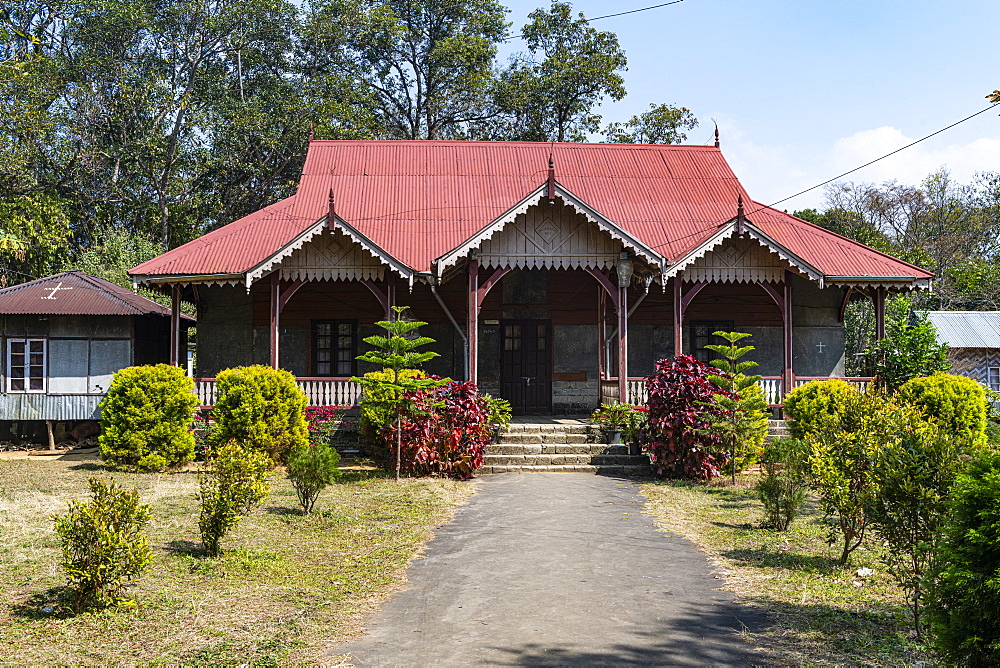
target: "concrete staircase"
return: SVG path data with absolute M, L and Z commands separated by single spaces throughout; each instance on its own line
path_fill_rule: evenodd
M 477 473 L 482 474 L 516 472 L 583 472 L 616 475 L 650 475 L 649 459 L 646 455 L 629 456 L 627 445 L 607 445 L 602 442 L 602 436 L 598 427 L 580 422 L 568 421 L 557 423 L 515 423 L 501 437 L 499 443 L 488 446 L 484 459 L 484 465 Z

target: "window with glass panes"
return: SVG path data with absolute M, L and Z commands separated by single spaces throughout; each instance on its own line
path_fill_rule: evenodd
M 356 375 L 357 337 L 357 321 L 341 320 L 322 320 L 313 322 L 313 372 L 315 376 L 328 376 L 343 377 Z
M 990 388 L 995 391 L 1000 391 L 1000 367 L 988 367 L 988 384 Z
M 734 326 L 733 321 L 709 320 L 693 321 L 690 326 L 690 345 L 692 352 L 692 356 L 705 363 L 721 358 L 719 354 L 705 347 L 710 344 L 727 345 L 726 341 L 720 337 L 714 336 L 715 331 L 732 331 Z
M 45 363 L 46 343 L 44 339 L 9 339 L 7 350 L 7 372 L 8 392 L 44 392 L 46 372 Z

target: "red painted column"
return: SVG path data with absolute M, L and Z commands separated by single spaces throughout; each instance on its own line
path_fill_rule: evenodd
M 627 321 L 628 317 L 627 302 L 627 287 L 619 287 L 618 312 L 619 348 L 618 373 L 619 401 L 622 403 L 628 403 L 627 384 L 628 375 L 627 368 Z
M 885 300 L 886 296 L 884 288 L 879 287 L 875 289 L 875 296 L 874 300 L 875 304 L 876 330 L 876 334 L 878 341 L 886 337 L 885 321 Z
M 479 307 L 478 284 L 479 263 L 477 259 L 470 259 L 468 267 L 468 319 L 467 323 L 469 380 L 478 385 L 478 323 Z
M 792 309 L 792 273 L 786 271 L 783 287 L 783 306 L 782 310 L 784 342 L 784 379 L 783 388 L 785 395 L 794 388 L 793 355 L 793 332 Z
M 276 271 L 271 275 L 270 290 L 270 362 L 272 367 L 276 369 L 279 368 L 279 353 L 280 347 L 279 328 L 280 306 L 280 274 Z
M 171 308 L 170 331 L 170 364 L 176 366 L 180 366 L 180 287 L 177 285 L 171 285 L 171 291 L 172 303 Z
M 683 335 L 682 337 L 683 307 L 682 280 L 680 276 L 676 275 L 673 279 L 673 300 L 674 322 L 674 356 L 681 355 L 682 351 Z
M 606 338 L 607 338 L 605 317 L 606 311 L 606 293 L 603 286 L 598 285 L 598 340 L 599 348 L 598 352 L 599 362 L 599 380 L 603 380 L 607 378 L 607 351 Z

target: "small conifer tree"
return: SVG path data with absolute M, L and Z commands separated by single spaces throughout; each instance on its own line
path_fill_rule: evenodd
M 417 352 L 416 348 L 436 342 L 430 337 L 408 336 L 427 322 L 418 321 L 405 321 L 402 316 L 408 307 L 393 306 L 394 318 L 390 321 L 380 321 L 374 324 L 386 330 L 387 336 L 378 335 L 367 337 L 363 341 L 376 348 L 357 357 L 358 360 L 381 366 L 390 372 L 385 378 L 365 377 L 353 377 L 352 381 L 360 383 L 363 389 L 382 396 L 386 407 L 394 415 L 396 438 L 395 477 L 399 480 L 401 465 L 402 439 L 402 418 L 412 402 L 406 396 L 407 392 L 436 388 L 445 384 L 448 380 L 437 380 L 426 377 L 414 377 L 403 372 L 415 368 L 440 355 L 433 351 Z
M 709 375 L 708 379 L 726 393 L 716 395 L 711 405 L 715 410 L 708 412 L 704 418 L 709 424 L 708 430 L 722 436 L 722 441 L 728 448 L 732 479 L 734 485 L 739 462 L 749 460 L 761 446 L 767 433 L 769 407 L 759 386 L 761 375 L 745 375 L 745 371 L 758 365 L 755 361 L 738 361 L 750 351 L 755 350 L 754 346 L 737 346 L 740 341 L 752 335 L 747 333 L 718 331 L 713 334 L 726 340 L 728 345 L 708 345 L 707 348 L 721 355 L 722 359 L 710 361 L 711 365 L 724 373 L 716 375 Z

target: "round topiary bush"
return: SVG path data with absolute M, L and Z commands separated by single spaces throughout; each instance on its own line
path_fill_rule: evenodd
M 924 415 L 937 421 L 939 427 L 948 434 L 964 440 L 972 447 L 982 447 L 986 445 L 987 409 L 985 388 L 974 380 L 964 376 L 940 373 L 930 376 L 911 379 L 901 386 L 898 397 L 903 401 L 918 408 Z
M 249 449 L 267 453 L 274 462 L 284 462 L 290 450 L 309 444 L 309 434 L 305 416 L 307 397 L 296 385 L 295 378 L 290 372 L 260 365 L 222 370 L 217 376 L 217 399 L 212 411 L 213 427 L 208 437 L 209 446 L 216 447 L 234 440 Z
M 181 368 L 164 364 L 153 366 L 128 367 L 115 373 L 107 394 L 101 403 L 101 434 L 99 438 L 100 453 L 103 460 L 113 466 L 143 471 L 158 471 L 182 465 L 194 459 L 195 440 L 191 427 L 198 400 L 193 391 L 194 383 Z
M 800 439 L 824 426 L 832 426 L 849 430 L 844 422 L 850 419 L 846 412 L 849 406 L 854 405 L 859 394 L 858 390 L 843 380 L 832 379 L 821 381 L 813 381 L 796 388 L 785 396 L 782 406 L 784 413 L 790 421 L 788 426 L 792 437 Z

